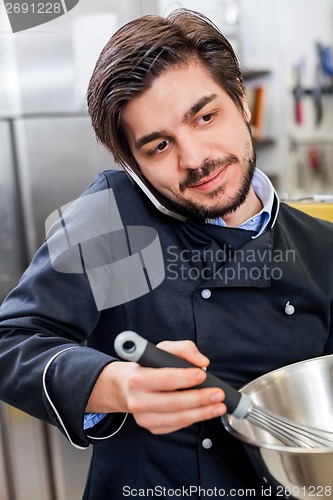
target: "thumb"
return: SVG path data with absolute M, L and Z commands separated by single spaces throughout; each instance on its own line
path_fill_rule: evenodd
M 196 366 L 201 368 L 209 366 L 210 360 L 206 356 L 199 351 L 195 343 L 191 341 L 187 340 L 182 340 L 180 341 L 163 341 L 158 344 L 157 343 L 157 347 L 164 350 L 168 352 L 176 355 L 185 359 Z

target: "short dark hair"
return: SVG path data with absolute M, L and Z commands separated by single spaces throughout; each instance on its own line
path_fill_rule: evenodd
M 185 65 L 194 60 L 198 61 L 206 67 L 214 80 L 223 87 L 243 114 L 243 101 L 245 91 L 238 59 L 230 43 L 212 22 L 202 14 L 185 9 L 180 9 L 173 12 L 166 18 L 150 15 L 134 20 L 125 25 L 114 34 L 101 52 L 90 81 L 87 94 L 88 108 L 97 139 L 111 151 L 116 162 L 125 168 L 129 165 L 138 172 L 138 167 L 130 150 L 122 124 L 122 111 L 128 102 L 148 89 L 155 78 L 171 67 L 178 65 Z

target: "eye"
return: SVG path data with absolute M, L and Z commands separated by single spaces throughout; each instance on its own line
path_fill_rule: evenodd
M 149 156 L 153 156 L 162 152 L 168 147 L 171 141 L 169 140 L 171 139 L 164 139 L 164 140 L 160 142 L 157 146 L 147 153 Z
M 195 122 L 195 126 L 201 126 L 211 122 L 216 114 L 217 113 L 212 112 L 210 113 L 208 113 L 198 118 Z

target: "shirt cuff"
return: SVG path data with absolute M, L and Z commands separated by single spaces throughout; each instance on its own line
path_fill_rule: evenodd
M 90 413 L 86 413 L 84 416 L 83 426 L 84 430 L 94 427 L 97 423 L 101 421 L 106 415 L 107 414 L 100 414 Z

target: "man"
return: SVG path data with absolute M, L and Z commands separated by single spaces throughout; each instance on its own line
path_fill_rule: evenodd
M 282 204 L 266 176 L 256 168 L 250 129 L 250 117 L 238 62 L 228 41 L 205 17 L 182 9 L 165 18 L 150 16 L 135 20 L 119 30 L 104 48 L 94 70 L 88 90 L 88 105 L 96 135 L 127 173 L 107 171 L 99 175 L 74 207 L 64 214 L 63 222 L 52 226 L 47 239 L 16 288 L 2 304 L 0 358 L 2 369 L 0 395 L 3 400 L 59 427 L 76 447 L 84 448 L 93 442 L 94 452 L 84 498 L 98 500 L 140 496 L 184 497 L 225 496 L 243 497 L 246 490 L 260 498 L 262 482 L 252 466 L 241 443 L 225 432 L 220 418 L 226 411 L 223 391 L 216 388 L 196 389 L 206 376 L 202 366 L 238 388 L 261 374 L 290 363 L 333 352 L 332 315 L 333 278 L 331 252 L 333 232 L 331 224 L 316 220 Z M 118 360 L 113 347 L 116 335 L 126 329 L 135 330 L 158 346 L 181 356 L 199 367 L 191 369 L 145 368 Z M 137 279 L 121 265 L 119 238 L 124 237 L 126 227 L 131 257 L 139 254 L 150 289 L 131 300 Z M 132 246 L 131 231 L 138 226 L 141 234 L 157 234 L 164 265 L 163 278 L 149 271 L 158 269 L 158 249 L 147 258 L 141 240 Z M 74 266 L 73 248 L 65 245 L 74 233 L 81 244 L 82 272 Z M 110 211 L 110 235 L 101 228 L 105 211 L 98 202 L 106 192 Z M 116 282 L 120 296 L 107 295 Z M 85 240 L 94 241 L 92 252 L 86 251 Z M 67 240 L 62 239 L 66 225 Z M 112 266 L 116 262 L 119 277 Z

